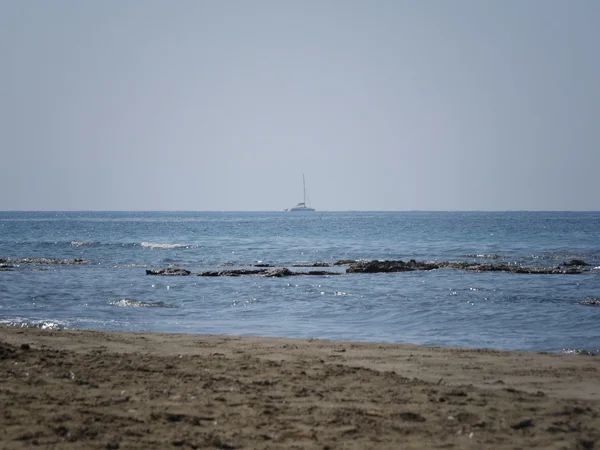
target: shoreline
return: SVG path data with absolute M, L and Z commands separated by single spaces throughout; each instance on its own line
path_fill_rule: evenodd
M 594 448 L 600 445 L 600 359 L 594 356 L 436 347 L 398 344 L 234 336 L 38 329 L 0 326 L 0 403 L 7 406 L 0 416 L 0 428 L 7 430 L 0 439 L 3 448 L 166 448 L 354 448 Z

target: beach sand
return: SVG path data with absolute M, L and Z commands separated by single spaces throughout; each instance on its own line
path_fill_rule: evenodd
M 145 449 L 149 448 L 286 449 L 400 449 L 442 448 L 447 449 L 529 449 L 600 449 L 600 357 L 426 347 L 405 345 L 246 337 L 53 330 L 0 327 L 0 448 Z

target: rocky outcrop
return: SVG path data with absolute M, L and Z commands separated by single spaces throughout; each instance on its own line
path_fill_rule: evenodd
M 577 259 L 573 259 L 568 262 L 565 262 L 561 265 L 564 266 L 568 267 L 579 266 L 589 266 L 589 264 L 582 260 Z
M 333 263 L 333 266 L 343 266 L 350 265 L 361 261 L 363 260 L 353 260 L 347 259 L 345 260 L 339 260 Z
M 164 268 L 160 269 L 146 269 L 146 275 L 150 275 L 171 276 L 187 276 L 191 275 L 191 272 L 187 270 L 178 268 Z
M 334 265 L 335 263 L 319 261 L 315 262 L 309 263 L 301 263 L 293 264 L 292 267 L 330 267 Z
M 74 265 L 89 264 L 90 261 L 78 258 L 72 259 L 66 259 L 44 258 L 0 258 L 0 264 L 31 264 L 54 265 Z
M 439 266 L 480 273 L 487 272 L 501 272 L 519 274 L 580 274 L 584 272 L 580 268 L 551 267 L 539 266 L 526 266 L 507 264 L 472 263 L 466 262 L 442 262 Z
M 440 264 L 429 262 L 418 262 L 414 260 L 411 260 L 407 262 L 402 261 L 384 260 L 386 261 L 373 260 L 369 261 L 354 261 L 346 271 L 348 273 L 376 273 L 403 272 L 419 270 L 432 270 L 440 268 Z
M 321 271 L 317 270 L 315 271 L 300 272 L 296 272 L 293 274 L 298 275 L 319 276 L 340 275 L 342 275 L 342 272 Z
M 275 268 L 271 269 L 236 269 L 230 270 L 208 271 L 199 273 L 198 276 L 216 277 L 219 276 L 252 276 L 275 277 L 300 276 L 311 276 L 341 275 L 341 272 L 315 271 L 305 271 L 307 272 L 299 271 L 292 271 L 286 268 Z
M 525 266 L 516 264 L 461 261 L 421 261 L 411 260 L 407 261 L 397 260 L 343 260 L 330 263 L 325 262 L 305 263 L 298 264 L 291 267 L 327 267 L 347 265 L 346 273 L 385 273 L 419 271 L 428 271 L 446 268 L 480 273 L 495 272 L 518 274 L 579 274 L 590 272 L 590 265 L 580 260 L 573 260 L 560 266 Z M 224 277 L 252 276 L 275 277 L 302 276 L 322 276 L 339 275 L 343 273 L 323 270 L 294 271 L 281 267 L 275 267 L 265 264 L 256 268 L 244 269 L 229 269 L 205 271 L 196 275 L 206 277 Z M 174 268 L 145 270 L 147 275 L 178 275 L 183 276 L 192 274 L 189 270 Z
M 416 271 L 426 271 L 444 268 L 449 268 L 481 273 L 486 272 L 499 272 L 519 274 L 580 274 L 585 272 L 587 264 L 578 264 L 582 261 L 575 260 L 577 264 L 569 264 L 557 267 L 535 266 L 525 266 L 513 264 L 497 263 L 483 263 L 460 261 L 427 262 L 411 260 L 407 262 L 390 260 L 381 261 L 377 260 L 369 261 L 354 261 L 345 272 L 350 273 L 382 273 Z
M 259 275 L 267 272 L 267 269 L 233 269 L 229 270 L 223 270 L 207 271 L 199 273 L 198 276 L 209 277 L 229 276 L 232 277 L 251 275 Z
M 272 269 L 265 272 L 261 274 L 262 276 L 267 277 L 281 277 L 297 275 L 298 273 L 290 271 L 289 269 L 285 268 L 279 268 L 275 269 Z

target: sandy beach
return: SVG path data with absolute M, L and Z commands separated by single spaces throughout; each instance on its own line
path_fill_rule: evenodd
M 52 330 L 0 327 L 0 448 L 84 448 L 113 449 L 214 448 L 227 449 L 264 448 L 282 449 L 393 448 L 587 449 L 600 448 L 600 357 L 466 349 L 436 348 L 404 345 L 245 337 Z

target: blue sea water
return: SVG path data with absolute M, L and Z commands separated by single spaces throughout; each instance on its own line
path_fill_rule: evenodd
M 0 258 L 83 258 L 90 264 L 69 265 L 17 263 L 11 271 L 0 271 L 0 323 L 83 329 L 249 335 L 330 339 L 559 352 L 581 349 L 597 353 L 600 348 L 600 307 L 584 303 L 600 297 L 600 212 L 324 212 L 304 213 L 280 212 L 0 212 Z M 332 262 L 343 259 L 380 259 L 438 261 L 474 261 L 554 267 L 572 259 L 581 259 L 592 265 L 590 271 L 575 275 L 531 275 L 491 272 L 473 273 L 449 268 L 415 272 L 267 278 L 253 276 L 233 277 L 162 277 L 145 275 L 148 268 L 180 267 L 196 272 L 212 269 L 245 268 L 260 263 L 283 267 L 318 261 Z M 343 266 L 326 269 L 344 272 Z

